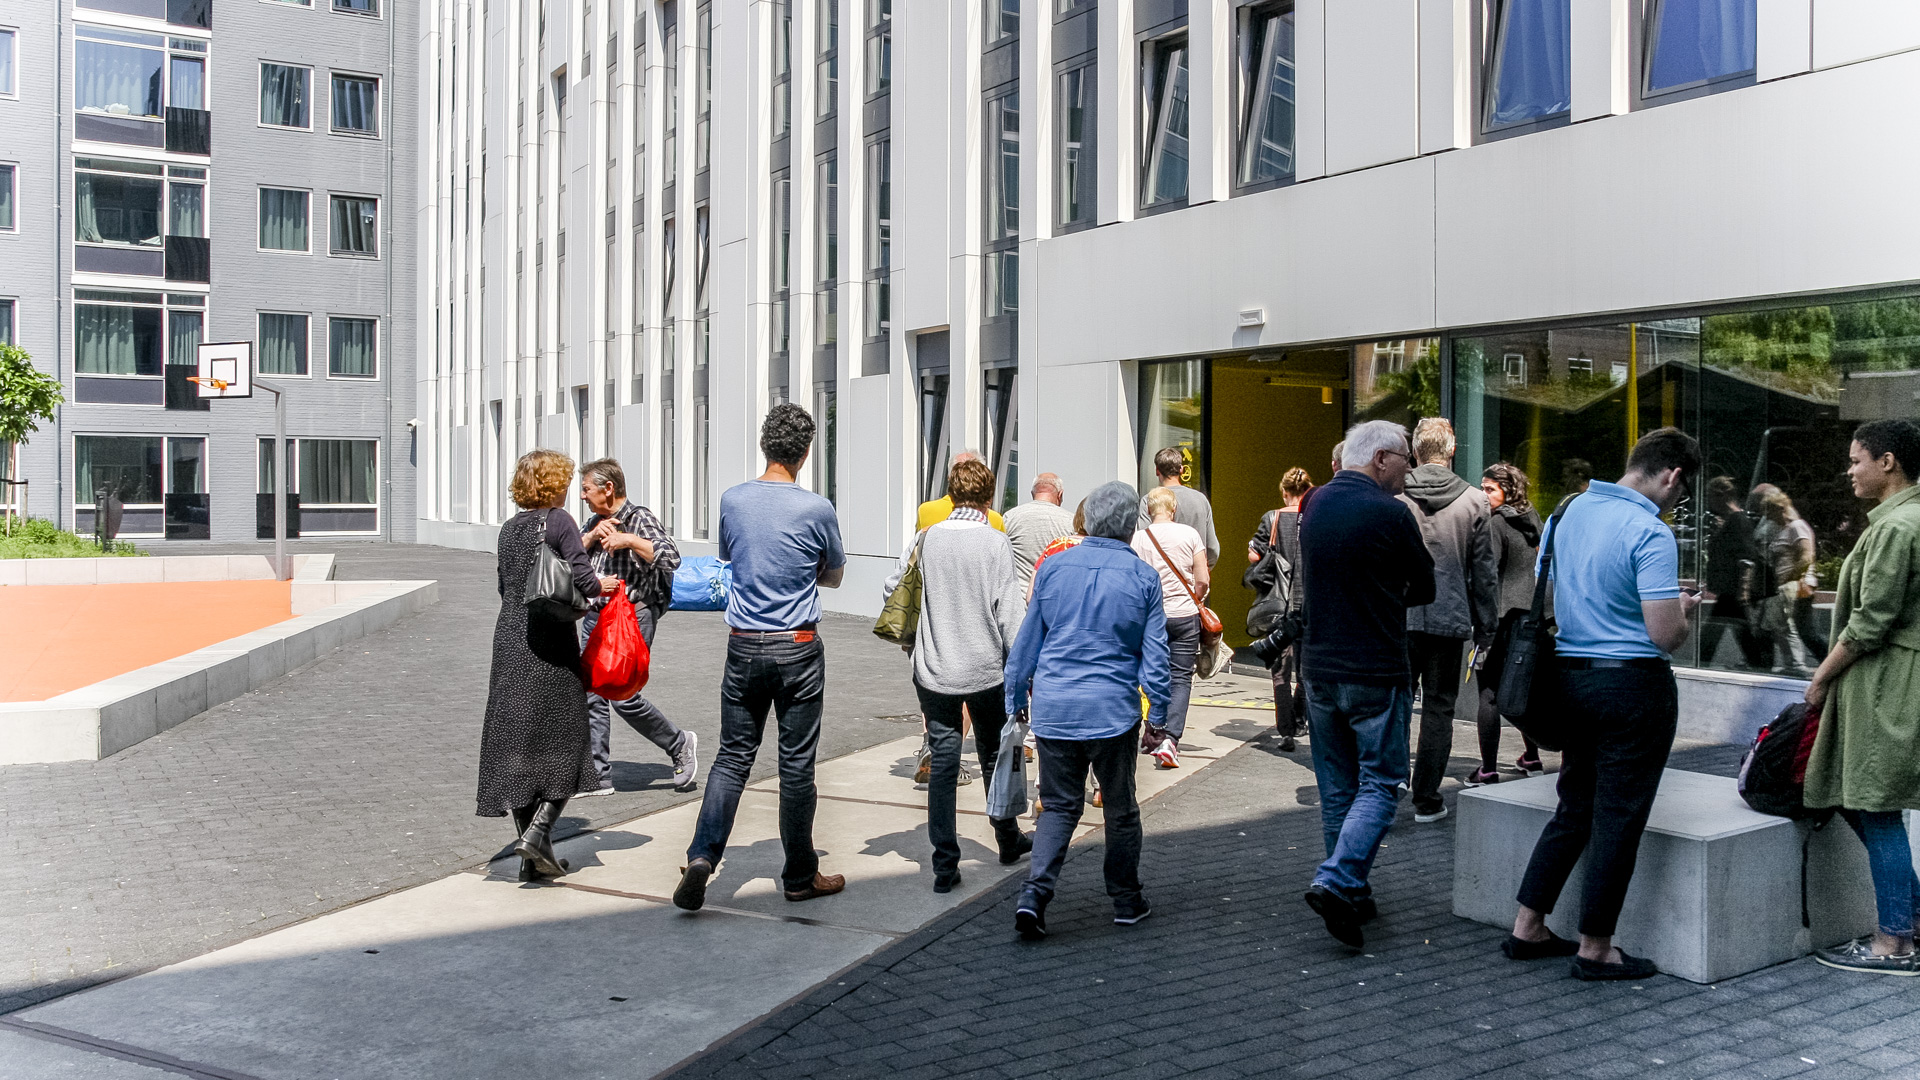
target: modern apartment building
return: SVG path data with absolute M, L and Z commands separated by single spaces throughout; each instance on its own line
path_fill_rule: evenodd
M 1699 435 L 1711 460 L 1700 491 L 1674 515 L 1690 578 L 1703 579 L 1722 507 L 1707 505 L 1706 481 L 1723 475 L 1741 498 L 1763 482 L 1783 488 L 1818 535 L 1817 588 L 1863 522 L 1839 475 L 1850 427 L 1866 418 L 1916 413 L 1920 384 L 1920 141 L 1901 136 L 1920 103 L 1920 4 L 1886 0 L 561 0 L 542 5 L 432 0 L 425 35 L 437 92 L 421 95 L 433 158 L 422 166 L 423 318 L 420 538 L 483 547 L 507 514 L 503 479 L 516 454 L 539 445 L 624 459 L 632 491 L 696 549 L 711 534 L 718 492 L 760 471 L 755 428 L 772 401 L 808 403 L 824 426 L 803 480 L 835 500 L 855 565 L 830 604 L 871 612 L 923 499 L 938 496 L 951 451 L 981 448 L 1015 502 L 1041 469 L 1062 475 L 1070 502 L 1111 478 L 1149 483 L 1154 450 L 1180 446 L 1230 548 L 1246 540 L 1289 466 L 1326 481 L 1329 449 L 1355 419 L 1444 415 L 1456 422 L 1463 477 L 1504 459 L 1526 470 L 1541 508 L 1590 477 L 1616 477 L 1636 436 L 1670 423 Z M 1729 634 L 1702 633 L 1682 661 L 1703 668 L 1794 666 L 1741 655 Z M 1231 631 L 1249 598 L 1227 582 L 1215 599 Z
M 199 342 L 252 341 L 262 377 L 285 389 L 289 439 L 287 473 L 299 498 L 302 537 L 413 539 L 412 374 L 415 272 L 411 221 L 394 228 L 394 191 L 412 191 L 418 120 L 414 10 L 387 0 L 64 0 L 0 7 L 0 334 L 29 350 L 38 368 L 60 378 L 68 403 L 18 450 L 17 509 L 83 532 L 93 530 L 97 492 L 110 490 L 124 507 L 120 536 L 158 541 L 253 539 L 272 516 L 259 494 L 272 484 L 273 396 L 207 403 L 189 380 Z

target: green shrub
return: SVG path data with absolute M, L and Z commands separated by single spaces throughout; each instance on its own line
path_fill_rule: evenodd
M 115 541 L 110 544 L 110 550 L 104 551 L 91 539 L 61 529 L 45 519 L 16 519 L 10 536 L 0 535 L 0 559 L 35 558 L 83 558 L 104 556 L 144 556 L 131 541 Z

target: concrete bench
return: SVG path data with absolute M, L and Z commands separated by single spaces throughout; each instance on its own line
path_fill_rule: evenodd
M 1649 957 L 1666 973 L 1703 984 L 1753 971 L 1871 931 L 1875 921 L 1872 889 L 1862 844 L 1839 819 L 1814 836 L 1808 863 L 1808 906 L 1812 930 L 1801 927 L 1801 845 L 1807 825 L 1755 812 L 1740 799 L 1733 779 L 1670 769 L 1664 773 L 1616 933 L 1616 943 L 1630 953 Z M 1518 907 L 1515 897 L 1534 845 L 1557 805 L 1556 776 L 1548 775 L 1467 790 L 1458 798 L 1453 909 L 1455 915 L 1498 927 L 1510 927 Z M 1562 937 L 1576 937 L 1586 862 L 1580 861 L 1547 924 Z

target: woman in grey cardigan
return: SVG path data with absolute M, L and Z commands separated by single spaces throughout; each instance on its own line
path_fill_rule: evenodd
M 986 511 L 995 489 L 992 471 L 977 459 L 955 462 L 947 483 L 955 510 L 916 537 L 923 580 L 922 610 L 913 651 L 914 682 L 926 721 L 932 760 L 928 792 L 928 830 L 933 845 L 934 891 L 948 893 L 961 879 L 956 817 L 957 788 L 965 717 L 971 717 L 982 776 L 992 776 L 1006 717 L 1002 667 L 1025 613 L 1024 591 L 1008 539 L 989 525 Z M 1002 864 L 1010 864 L 1032 849 L 1031 839 L 1010 819 L 992 819 Z

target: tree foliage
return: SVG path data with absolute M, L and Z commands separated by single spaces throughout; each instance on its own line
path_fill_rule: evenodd
M 57 406 L 65 401 L 59 380 L 36 370 L 26 350 L 14 345 L 0 344 L 0 444 L 21 442 L 38 429 L 41 422 L 51 420 Z

